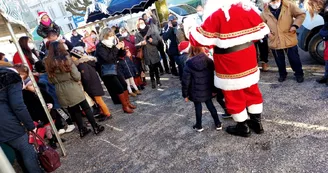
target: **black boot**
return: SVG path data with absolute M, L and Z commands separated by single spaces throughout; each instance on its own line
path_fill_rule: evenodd
M 151 82 L 152 84 L 152 88 L 155 89 L 156 87 L 155 81 L 152 80 Z
M 232 135 L 244 137 L 249 137 L 251 134 L 250 130 L 246 123 L 246 121 L 242 122 L 236 122 L 238 123 L 234 126 L 231 126 L 227 127 L 226 132 Z
M 156 78 L 156 82 L 158 87 L 162 86 L 162 85 L 159 78 L 157 80 Z
M 103 131 L 104 131 L 105 128 L 103 128 L 105 127 L 98 124 L 96 124 L 93 128 L 95 134 L 97 135 Z
M 317 83 L 323 84 L 328 82 L 328 78 L 324 77 L 321 78 L 316 80 Z
M 250 118 L 251 119 L 246 121 L 248 126 L 249 126 L 249 128 L 253 130 L 255 133 L 260 134 L 264 133 L 264 131 L 263 127 L 261 123 L 261 114 L 251 114 L 249 113 Z
M 91 130 L 85 127 L 84 127 L 78 131 L 80 131 L 80 137 L 82 138 L 91 132 Z
M 100 110 L 99 106 L 96 105 L 98 104 L 94 104 L 92 107 L 93 109 L 93 113 L 94 117 L 98 117 L 100 114 Z

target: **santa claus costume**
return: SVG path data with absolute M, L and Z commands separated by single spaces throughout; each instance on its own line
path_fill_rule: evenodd
M 257 84 L 259 80 L 260 74 L 257 63 L 256 50 L 253 42 L 261 39 L 270 32 L 268 26 L 264 23 L 259 15 L 258 8 L 249 0 L 209 0 L 205 8 L 204 23 L 199 27 L 195 27 L 190 30 L 190 41 L 193 46 L 204 46 L 214 48 L 214 60 L 216 76 L 215 77 L 215 86 L 223 90 L 228 113 L 232 115 L 233 119 L 237 122 L 237 126 L 231 126 L 227 128 L 227 132 L 233 135 L 248 137 L 251 135 L 250 129 L 257 133 L 264 133 L 261 123 L 261 115 L 263 108 L 263 102 L 262 95 Z

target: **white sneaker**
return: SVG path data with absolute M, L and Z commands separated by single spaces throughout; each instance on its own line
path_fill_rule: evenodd
M 75 128 L 75 126 L 73 125 L 68 125 L 66 131 L 66 133 L 68 133 L 72 132 Z
M 58 132 L 59 135 L 61 135 L 65 133 L 66 132 L 65 129 L 60 129 Z

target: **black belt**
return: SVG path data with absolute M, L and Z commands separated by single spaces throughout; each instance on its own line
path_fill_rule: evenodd
M 246 43 L 232 47 L 226 49 L 217 47 L 214 48 L 214 53 L 217 54 L 226 54 L 236 52 L 247 48 L 251 46 L 252 44 L 253 46 L 253 42 L 248 42 Z

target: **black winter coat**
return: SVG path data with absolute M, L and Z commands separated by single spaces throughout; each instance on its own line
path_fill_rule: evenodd
M 121 75 L 122 73 L 125 79 L 130 79 L 128 78 L 135 77 L 138 73 L 138 69 L 137 71 L 136 67 L 129 57 L 126 56 L 125 58 L 119 58 L 118 69 L 119 72 L 120 70 Z
M 26 134 L 25 129 L 32 131 L 35 127 L 33 122 L 27 109 L 23 99 L 22 92 L 22 82 L 21 78 L 18 73 L 14 72 L 14 71 L 4 67 L 0 67 L 0 109 L 1 113 L 0 120 L 0 143 L 7 142 L 20 137 Z
M 186 64 L 184 68 L 183 76 L 182 81 L 182 94 L 184 98 L 188 97 L 191 101 L 198 102 L 204 102 L 212 98 L 212 93 L 214 90 L 214 62 L 203 53 L 201 54 L 196 56 L 191 58 L 192 59 L 187 60 Z
M 60 27 L 54 22 L 52 20 L 50 26 L 46 26 L 41 23 L 39 25 L 37 30 L 37 34 L 41 37 L 43 38 L 47 38 L 48 32 L 51 31 L 55 31 L 59 37 L 60 33 Z
M 25 105 L 26 105 L 29 112 L 33 121 L 37 122 L 40 121 L 44 123 L 44 124 L 48 124 L 49 122 L 49 121 L 42 105 L 40 101 L 40 100 L 36 94 L 36 93 L 27 90 L 23 90 L 23 96 Z M 47 103 L 55 104 L 53 99 L 46 91 L 41 88 L 40 89 L 40 90 L 45 101 L 47 105 Z
M 179 43 L 178 44 L 177 32 L 177 28 L 176 31 L 173 27 L 169 27 L 168 24 L 164 29 L 163 37 L 164 41 L 166 41 L 170 40 L 170 45 L 167 47 L 169 47 L 168 51 L 168 55 L 172 56 L 179 55 L 178 45 Z
M 73 47 L 80 46 L 85 47 L 85 44 L 82 40 L 83 36 L 79 34 L 76 36 L 72 35 L 70 39 L 71 43 Z
M 74 62 L 81 74 L 81 81 L 85 91 L 90 97 L 101 96 L 105 95 L 102 85 L 96 70 L 96 58 L 91 56 L 85 56 L 75 61 Z
M 103 44 L 104 43 L 99 42 L 96 47 L 96 54 L 97 60 L 99 64 L 99 65 L 108 64 L 117 64 L 118 59 L 118 55 L 119 49 L 116 48 L 116 46 L 114 46 L 111 48 L 108 47 Z

